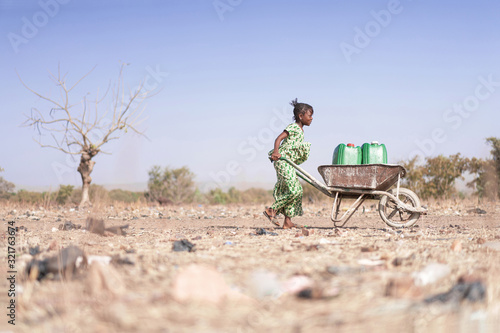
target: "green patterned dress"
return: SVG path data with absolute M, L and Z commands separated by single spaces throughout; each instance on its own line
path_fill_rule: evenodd
M 293 217 L 302 215 L 302 198 L 303 190 L 297 176 L 296 171 L 290 164 L 285 161 L 280 160 L 274 161 L 274 165 L 277 175 L 277 182 L 274 188 L 273 194 L 275 201 L 271 208 L 275 210 L 278 214 L 283 214 L 289 217 Z M 279 153 L 283 156 L 297 164 L 301 164 L 308 159 L 310 151 L 310 143 L 304 141 L 304 133 L 297 123 L 292 123 L 285 128 L 289 135 L 282 142 L 279 148 Z M 270 150 L 269 155 L 270 157 L 274 150 Z

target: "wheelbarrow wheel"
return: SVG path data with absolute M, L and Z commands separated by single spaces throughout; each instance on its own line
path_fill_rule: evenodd
M 419 218 L 421 213 L 415 212 L 410 212 L 403 208 L 398 206 L 396 202 L 387 195 L 382 195 L 382 196 L 379 202 L 379 213 L 384 222 L 388 225 L 396 228 L 409 227 L 416 223 Z M 404 188 L 400 188 L 398 199 L 405 204 L 414 207 L 420 207 L 420 201 L 417 195 L 409 189 Z M 396 189 L 393 189 L 388 192 L 396 197 Z

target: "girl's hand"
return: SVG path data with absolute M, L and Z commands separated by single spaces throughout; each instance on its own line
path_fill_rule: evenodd
M 273 161 L 277 161 L 281 156 L 282 155 L 278 152 L 273 152 L 272 156 L 271 154 L 271 158 Z

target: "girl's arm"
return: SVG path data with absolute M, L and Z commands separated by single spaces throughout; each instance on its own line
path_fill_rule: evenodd
M 271 154 L 271 159 L 274 161 L 278 160 L 281 156 L 281 155 L 279 152 L 279 147 L 281 143 L 284 139 L 288 137 L 289 133 L 285 130 L 276 138 L 274 145 L 274 150 L 272 156 Z

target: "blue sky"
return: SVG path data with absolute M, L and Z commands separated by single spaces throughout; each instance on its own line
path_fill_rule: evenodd
M 75 99 L 106 88 L 117 76 L 121 62 L 130 63 L 125 72 L 125 85 L 135 87 L 145 78 L 156 88 L 156 94 L 147 101 L 146 118 L 141 127 L 149 139 L 129 133 L 104 147 L 113 155 L 98 155 L 92 177 L 95 184 L 147 183 L 147 171 L 154 165 L 175 167 L 187 166 L 195 173 L 200 184 L 262 186 L 270 188 L 275 180 L 274 169 L 266 158 L 275 138 L 292 120 L 291 99 L 296 98 L 313 106 L 315 110 L 313 125 L 305 129 L 305 139 L 313 144 L 310 157 L 303 167 L 317 177 L 316 166 L 330 163 L 336 144 L 353 142 L 358 145 L 375 140 L 387 145 L 389 162 L 395 163 L 415 155 L 432 156 L 460 153 L 465 156 L 488 157 L 490 148 L 485 144 L 485 137 L 500 136 L 500 41 L 498 34 L 500 3 L 493 1 L 323 1 L 205 0 L 123 1 L 65 0 L 15 1 L 1 0 L 0 5 L 0 93 L 2 120 L 0 129 L 0 166 L 6 170 L 0 175 L 17 185 L 17 189 L 33 186 L 57 187 L 61 184 L 81 185 L 75 162 L 57 150 L 39 147 L 33 139 L 37 134 L 33 129 L 20 126 L 33 107 L 49 112 L 45 104 L 23 87 L 16 73 L 33 89 L 54 97 L 58 94 L 48 72 L 56 73 L 59 65 L 69 82 L 74 82 L 95 66 L 94 70 L 79 86 Z M 50 144 L 50 136 L 41 139 Z

